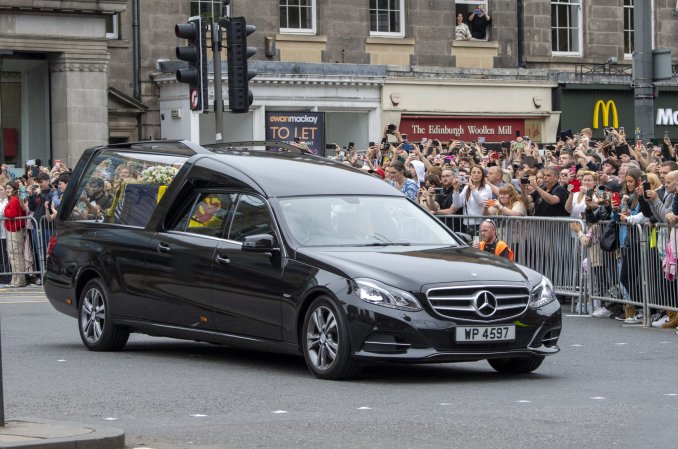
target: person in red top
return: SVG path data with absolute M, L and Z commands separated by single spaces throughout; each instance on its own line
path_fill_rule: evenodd
M 9 259 L 11 268 L 14 273 L 9 287 L 26 287 L 26 276 L 22 274 L 25 270 L 25 261 L 23 253 L 24 249 L 23 240 L 23 234 L 26 224 L 26 220 L 17 219 L 25 216 L 25 200 L 19 200 L 19 185 L 17 181 L 12 181 L 6 184 L 6 191 L 9 199 L 4 214 L 6 219 L 4 225 L 7 232 L 7 242 Z

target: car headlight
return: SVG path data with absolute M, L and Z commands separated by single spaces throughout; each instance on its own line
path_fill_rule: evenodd
M 537 287 L 533 289 L 530 300 L 529 306 L 534 309 L 542 307 L 557 299 L 551 282 L 547 277 L 542 277 L 542 281 Z
M 354 280 L 356 287 L 355 292 L 358 297 L 362 300 L 369 303 L 391 308 L 410 311 L 417 311 L 423 309 L 418 301 L 408 292 L 392 287 L 371 279 L 360 278 Z

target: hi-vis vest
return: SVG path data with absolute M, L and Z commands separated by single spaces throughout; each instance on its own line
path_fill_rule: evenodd
M 508 246 L 505 242 L 501 240 L 497 242 L 495 249 L 495 255 L 500 256 L 503 251 L 507 249 L 508 249 L 508 259 L 512 261 L 514 260 L 514 254 L 513 252 Z M 480 250 L 484 251 L 485 245 L 485 241 L 480 241 L 482 242 L 479 242 L 480 247 L 479 245 Z

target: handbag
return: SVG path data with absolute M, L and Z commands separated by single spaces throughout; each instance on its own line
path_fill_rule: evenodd
M 602 250 L 609 252 L 615 251 L 618 247 L 618 237 L 617 228 L 614 222 L 609 222 L 604 225 L 599 243 Z

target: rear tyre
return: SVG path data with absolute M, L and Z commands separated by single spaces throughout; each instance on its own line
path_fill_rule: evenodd
M 516 374 L 529 373 L 535 371 L 542 363 L 545 357 L 543 356 L 534 356 L 536 357 L 520 358 L 492 359 L 487 360 L 492 368 L 501 373 L 509 373 Z
M 360 368 L 358 364 L 351 356 L 350 341 L 346 319 L 341 311 L 329 297 L 321 296 L 313 301 L 306 314 L 303 325 L 303 331 L 301 336 L 304 355 L 307 365 L 313 374 L 322 379 L 334 380 L 351 378 L 358 374 Z
M 84 344 L 90 351 L 118 351 L 124 347 L 129 337 L 129 331 L 113 323 L 111 316 L 110 303 L 102 282 L 95 278 L 88 282 L 82 292 L 79 303 L 79 333 Z

